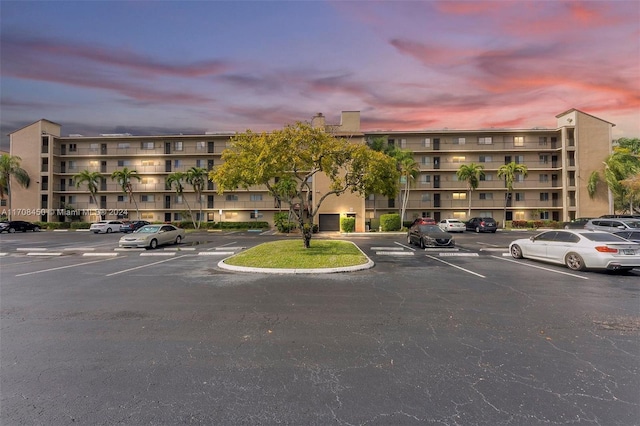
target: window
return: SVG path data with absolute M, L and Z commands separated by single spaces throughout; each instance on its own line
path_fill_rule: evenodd
M 141 195 L 141 202 L 154 202 L 154 195 L 152 194 L 148 194 L 150 195 Z
M 76 161 L 72 160 L 70 161 L 68 161 L 67 165 L 69 170 L 75 170 L 76 168 Z
M 141 179 L 141 183 L 146 185 L 147 184 L 153 184 L 155 183 L 155 179 L 153 178 L 146 178 L 146 177 Z
M 196 144 L 196 150 L 198 151 L 202 151 L 204 150 L 206 146 L 206 142 L 204 141 L 197 141 Z
M 492 144 L 492 137 L 480 137 L 478 140 L 478 144 Z
M 545 192 L 541 193 L 540 194 L 540 201 L 548 201 L 549 199 L 549 193 Z
M 540 213 L 540 219 L 543 220 L 549 220 L 550 216 L 548 211 L 543 211 L 541 212 Z M 565 235 L 562 235 L 561 238 L 566 238 L 568 239 L 572 237 L 576 237 L 572 234 L 567 234 L 571 237 L 565 237 Z M 566 241 L 566 239 L 564 240 L 559 240 L 562 241 Z M 566 233 L 561 233 L 564 234 Z
M 525 212 L 523 211 L 518 211 L 514 212 L 514 220 L 525 220 Z
M 400 146 L 401 148 L 405 148 L 406 146 L 406 139 L 401 139 L 399 140 Z
M 461 163 L 466 161 L 466 157 L 464 156 L 453 156 L 452 158 L 452 162 L 455 163 Z
M 395 208 L 395 199 L 391 198 L 392 199 L 388 199 L 388 208 Z
M 97 143 L 91 143 L 89 149 L 92 152 L 97 152 L 99 149 L 99 144 Z
M 427 194 L 422 194 L 421 199 L 422 202 L 430 202 L 431 200 L 431 194 L 429 193 L 425 193 Z
M 388 139 L 387 144 L 388 142 L 388 146 L 395 146 L 395 140 L 393 139 Z
M 423 141 L 423 145 L 426 149 L 427 148 L 431 147 L 431 139 L 429 138 L 425 138 Z
M 151 160 L 143 160 L 141 163 L 142 166 L 154 166 L 155 164 L 155 162 Z
M 431 157 L 427 156 L 423 156 L 421 159 L 421 163 L 424 165 L 427 165 L 431 163 Z
M 225 198 L 226 201 L 238 201 L 238 196 L 234 194 L 227 194 Z
M 152 221 L 154 220 L 154 214 L 150 212 L 142 212 L 141 214 L 141 218 L 145 220 Z
M 262 195 L 263 194 L 251 194 L 250 197 L 250 201 L 261 201 L 263 200 Z
M 177 151 L 183 151 L 183 142 L 181 141 L 175 141 L 174 144 L 174 150 Z
M 540 174 L 539 177 L 539 182 L 548 182 L 549 180 L 549 175 L 547 174 Z
M 514 178 L 514 182 L 524 182 L 525 178 L 524 175 L 519 173 L 520 174 L 516 174 Z
M 466 200 L 467 193 L 465 192 L 454 192 L 452 195 L 454 200 Z
M 479 193 L 479 199 L 482 200 L 492 200 L 493 198 L 493 193 Z
M 205 163 L 203 162 L 206 160 L 198 159 L 196 161 L 196 167 L 200 168 L 204 168 L 205 167 Z
M 41 176 L 41 190 L 45 191 L 48 190 L 48 176 Z
M 524 146 L 524 137 L 522 136 L 518 136 L 514 137 L 514 146 Z
M 130 148 L 130 143 L 126 142 L 122 142 L 117 144 L 117 149 L 126 149 Z
M 462 145 L 464 145 L 466 142 L 466 138 L 462 137 L 457 137 L 459 138 L 453 138 L 453 144 Z
M 547 137 L 539 137 L 539 143 L 538 141 L 539 146 L 546 146 L 547 144 Z
M 183 196 L 181 195 L 176 195 L 174 199 L 176 204 L 183 204 Z
M 524 201 L 525 199 L 525 193 L 521 192 L 516 192 L 515 195 L 515 201 Z
M 479 155 L 479 162 L 486 163 L 492 162 L 492 157 L 490 156 L 485 156 L 481 155 L 480 157 Z
M 181 221 L 182 219 L 182 214 L 180 213 L 174 213 L 174 220 L 177 221 Z
M 117 162 L 117 166 L 120 167 L 127 167 L 131 165 L 131 161 L 129 160 L 118 160 Z
M 485 173 L 484 175 L 480 175 L 480 181 L 492 181 L 493 179 L 493 175 L 490 173 Z
M 539 163 L 542 164 L 548 164 L 549 162 L 549 155 L 544 154 L 540 154 L 539 157 Z
M 154 142 L 141 142 L 141 149 L 146 150 L 151 150 L 155 149 L 155 145 Z
M 178 159 L 174 160 L 174 167 L 177 168 L 181 167 L 182 165 L 182 160 L 176 160 Z
M 422 182 L 425 183 L 431 183 L 431 175 L 422 175 Z
M 117 197 L 117 201 L 120 202 L 128 202 L 128 196 L 126 195 L 118 195 Z
M 77 200 L 77 196 L 73 195 L 70 195 L 68 198 L 68 204 L 75 204 Z

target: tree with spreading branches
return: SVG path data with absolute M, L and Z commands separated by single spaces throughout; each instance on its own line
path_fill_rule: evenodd
M 276 199 L 289 205 L 290 213 L 296 218 L 301 230 L 305 248 L 310 247 L 313 220 L 323 203 L 328 197 L 353 192 L 363 195 L 373 193 L 396 196 L 399 176 L 395 160 L 382 153 L 374 151 L 364 144 L 339 137 L 308 124 L 300 122 L 269 133 L 256 133 L 249 131 L 232 137 L 230 145 L 222 154 L 223 163 L 212 170 L 208 176 L 217 183 L 219 193 L 240 188 L 248 189 L 253 186 L 264 185 Z M 328 191 L 314 195 L 313 179 L 323 173 L 329 180 Z

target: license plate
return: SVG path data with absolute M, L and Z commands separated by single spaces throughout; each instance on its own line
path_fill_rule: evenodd
M 627 255 L 633 255 L 635 254 L 635 250 L 633 249 L 623 249 L 622 252 L 622 254 Z

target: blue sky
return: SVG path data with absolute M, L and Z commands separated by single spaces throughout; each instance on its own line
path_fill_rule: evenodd
M 7 149 L 7 133 L 43 117 L 63 125 L 63 135 L 126 132 L 134 134 L 197 133 L 212 131 L 268 130 L 308 119 L 322 111 L 330 122 L 338 122 L 341 110 L 361 110 L 363 130 L 510 127 L 555 127 L 555 115 L 574 107 L 616 124 L 613 137 L 640 137 L 640 3 L 636 1 L 496 1 L 331 2 L 113 1 L 4 1 L 0 1 L 0 121 L 3 149 Z

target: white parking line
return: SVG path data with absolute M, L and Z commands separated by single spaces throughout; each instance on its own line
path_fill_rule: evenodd
M 406 249 L 408 249 L 412 251 L 415 251 L 416 249 L 410 246 L 406 245 L 403 244 L 398 242 L 393 242 L 396 244 Z
M 62 255 L 62 252 L 30 252 L 25 254 L 28 256 L 58 256 Z
M 116 252 L 91 252 L 89 253 L 83 253 L 82 256 L 85 257 L 90 257 L 109 256 L 117 256 L 120 254 Z
M 536 265 L 523 263 L 516 260 L 510 259 L 505 259 L 501 257 L 491 256 L 491 257 L 505 261 L 515 263 L 524 266 L 543 270 L 559 274 L 566 275 L 586 280 L 590 278 L 571 273 L 552 269 Z
M 412 256 L 416 253 L 412 252 L 398 251 L 379 251 L 375 253 L 377 254 L 375 255 L 382 255 L 401 256 Z
M 174 256 L 177 254 L 174 252 L 141 252 L 139 256 Z
M 213 256 L 214 255 L 220 255 L 218 256 L 225 255 L 231 255 L 235 254 L 235 252 L 231 252 L 215 251 L 207 251 L 205 252 L 199 252 L 198 255 L 200 256 L 209 255 Z
M 123 270 L 109 274 L 108 274 L 104 276 L 108 277 L 124 273 L 143 268 L 174 260 L 176 260 L 183 257 L 190 256 L 185 254 L 186 255 L 184 255 L 163 260 L 147 264 L 136 267 Z
M 463 271 L 482 278 L 486 278 L 486 276 L 479 274 L 469 270 L 442 260 L 430 255 L 425 256 L 431 259 L 432 259 L 461 270 Z
M 48 272 L 58 270 L 80 266 L 112 260 L 115 258 L 111 258 L 109 259 L 104 259 L 76 264 L 59 267 L 46 269 L 44 270 L 34 271 L 16 275 L 16 277 L 23 276 L 31 275 L 35 274 Z

